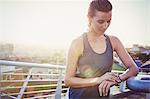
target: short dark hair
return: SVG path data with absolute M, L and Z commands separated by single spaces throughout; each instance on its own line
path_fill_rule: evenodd
M 112 4 L 107 0 L 94 0 L 90 3 L 88 11 L 88 18 L 93 17 L 95 15 L 96 9 L 97 11 L 108 12 L 112 10 Z

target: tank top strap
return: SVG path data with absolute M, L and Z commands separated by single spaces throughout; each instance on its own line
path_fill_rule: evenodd
M 106 36 L 106 41 L 108 45 L 107 44 L 108 48 L 107 50 L 114 52 L 113 51 L 112 45 L 110 39 L 108 35 L 104 34 L 105 38 Z
M 83 38 L 84 50 L 82 51 L 86 52 L 91 50 L 89 45 L 88 42 L 87 33 L 85 33 L 83 34 Z

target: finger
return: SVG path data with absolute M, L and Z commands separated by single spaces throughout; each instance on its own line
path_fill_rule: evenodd
M 112 72 L 108 72 L 105 76 L 106 76 L 105 79 L 106 80 L 114 82 L 119 82 L 118 76 L 117 76 L 113 73 Z
M 105 82 L 104 80 L 102 84 L 101 82 L 100 89 L 100 95 L 103 96 L 103 87 Z
M 102 95 L 102 87 L 104 83 L 104 80 L 99 86 L 99 91 L 101 97 Z
M 101 90 L 102 88 L 101 89 L 102 85 L 101 87 L 102 82 L 99 86 L 99 93 L 101 97 L 102 95 L 101 91 L 102 92 Z
M 117 77 L 115 77 L 116 82 L 119 82 L 120 80 L 118 75 Z
M 117 78 L 111 75 L 108 79 L 110 81 L 116 82 L 114 81 L 119 80 Z
M 113 82 L 119 81 L 119 80 L 118 76 L 112 76 L 111 78 Z
M 110 84 L 107 84 L 106 89 L 106 93 L 105 91 L 107 97 L 108 94 L 109 89 L 110 91 Z
M 102 89 L 103 94 L 102 92 L 103 96 L 106 96 L 106 88 L 108 84 L 107 81 L 106 81 L 103 86 Z
M 117 77 L 119 75 L 115 73 L 111 73 L 112 76 Z

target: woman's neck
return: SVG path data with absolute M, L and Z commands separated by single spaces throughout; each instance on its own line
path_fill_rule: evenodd
M 104 36 L 104 33 L 94 31 L 93 29 L 89 29 L 88 34 L 89 36 L 94 37 L 99 37 Z
M 91 31 L 89 30 L 87 34 L 88 35 L 88 39 L 91 41 L 97 41 L 101 39 L 105 39 L 104 34 L 105 33 L 96 33 L 95 31 Z

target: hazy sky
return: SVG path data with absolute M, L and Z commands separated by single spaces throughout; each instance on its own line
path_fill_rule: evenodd
M 67 48 L 72 40 L 78 36 L 80 36 L 83 32 L 87 30 L 87 18 L 86 18 L 88 6 L 90 0 L 1 0 L 0 3 L 0 42 L 27 44 L 31 44 L 35 45 L 51 47 L 63 47 Z M 150 17 L 150 0 L 111 0 L 113 7 L 113 11 L 112 22 L 110 26 L 106 32 L 106 34 L 113 35 L 117 36 L 123 43 L 127 47 L 131 47 L 132 44 L 149 45 L 150 47 Z

